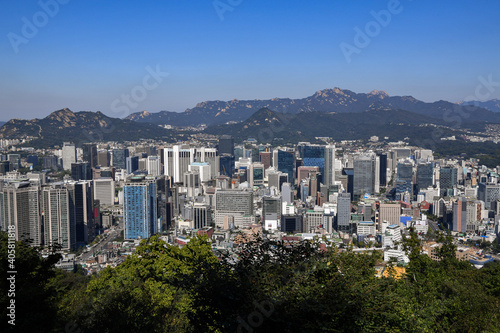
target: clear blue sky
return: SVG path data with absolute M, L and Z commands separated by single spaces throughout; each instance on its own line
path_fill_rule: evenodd
M 304 98 L 321 89 L 338 87 L 359 92 L 368 92 L 374 89 L 385 90 L 391 95 L 410 95 L 425 101 L 448 100 L 454 102 L 475 94 L 479 76 L 486 78 L 491 75 L 494 82 L 500 82 L 500 4 L 499 0 L 479 1 L 445 0 L 441 1 L 401 0 L 397 13 L 391 14 L 390 22 L 373 33 L 369 44 L 360 46 L 348 64 L 340 46 L 342 42 L 354 46 L 355 27 L 364 31 L 367 24 L 374 21 L 371 11 L 387 10 L 389 1 L 305 1 L 219 0 L 233 10 L 224 12 L 221 19 L 212 0 L 110 1 L 84 0 L 65 0 L 53 17 L 45 14 L 38 1 L 3 1 L 0 16 L 0 119 L 45 117 L 52 111 L 66 107 L 74 111 L 99 110 L 112 116 L 119 116 L 112 109 L 112 102 L 135 89 L 139 93 L 149 66 L 169 73 L 156 88 L 147 91 L 147 96 L 126 107 L 128 113 L 144 110 L 155 112 L 162 110 L 183 111 L 204 100 L 266 99 L 276 97 Z M 31 25 L 36 21 L 40 27 L 36 33 L 24 28 L 23 16 Z M 490 98 L 500 98 L 500 85 L 486 96 Z M 23 39 L 12 42 L 14 35 Z M 41 0 L 48 3 L 57 0 Z

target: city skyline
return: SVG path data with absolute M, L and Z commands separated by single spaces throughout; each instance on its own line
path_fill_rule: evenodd
M 124 117 L 113 112 L 113 103 L 124 94 L 134 93 L 138 96 L 128 114 L 140 111 L 158 112 L 164 110 L 182 112 L 200 102 L 212 100 L 244 100 L 280 98 L 304 98 L 319 90 L 336 87 L 363 94 L 375 89 L 387 91 L 391 96 L 409 95 L 426 102 L 445 100 L 455 102 L 474 96 L 481 77 L 493 83 L 487 99 L 500 98 L 495 54 L 499 51 L 497 31 L 500 25 L 496 17 L 500 4 L 492 1 L 480 3 L 443 1 L 437 4 L 412 1 L 381 1 L 353 4 L 348 2 L 303 4 L 297 1 L 272 3 L 239 1 L 210 1 L 194 4 L 173 2 L 159 3 L 110 2 L 106 3 L 43 0 L 31 3 L 7 3 L 2 14 L 0 29 L 4 37 L 0 45 L 0 58 L 3 64 L 0 85 L 3 104 L 1 120 L 42 118 L 54 111 L 67 107 L 74 111 L 100 111 L 112 117 Z

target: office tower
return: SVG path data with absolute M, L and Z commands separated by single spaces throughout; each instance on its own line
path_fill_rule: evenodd
M 260 186 L 264 184 L 264 164 L 263 164 L 259 162 L 255 162 L 250 165 L 249 174 L 249 178 L 250 186 Z
M 73 250 L 76 246 L 76 229 L 75 220 L 71 219 L 70 208 L 70 199 L 68 189 L 61 183 L 42 188 L 41 194 L 42 208 L 42 215 L 44 230 L 45 246 L 61 246 L 61 250 Z
M 220 175 L 224 175 L 232 178 L 235 161 L 235 160 L 233 155 L 223 155 L 221 156 L 220 157 Z
M 323 180 L 323 184 L 327 186 L 333 185 L 335 183 L 336 159 L 336 150 L 335 145 L 328 145 L 325 147 L 324 154 L 324 163 Z
M 93 183 L 94 200 L 99 200 L 102 205 L 114 205 L 115 193 L 115 181 L 111 178 L 99 178 L 101 179 L 94 180 Z
M 354 157 L 353 180 L 353 197 L 355 201 L 359 200 L 359 199 L 364 197 L 365 194 L 374 194 L 375 188 L 375 154 L 367 154 L 365 155 L 358 155 Z
M 211 174 L 211 167 L 209 163 L 205 162 L 194 162 L 188 166 L 188 171 L 194 172 L 199 174 L 200 182 L 206 182 L 212 179 Z
M 413 182 L 412 184 L 413 176 L 413 165 L 408 161 L 406 162 L 401 162 L 397 164 L 396 187 L 396 195 L 400 195 L 408 192 L 412 197 L 413 193 Z
M 219 145 L 218 147 L 219 155 L 227 154 L 230 155 L 234 155 L 234 140 L 232 136 L 228 135 L 222 135 L 219 139 Z
M 252 220 L 247 217 L 253 217 L 253 192 L 249 191 L 231 190 L 216 190 L 215 195 L 215 220 L 216 226 L 222 228 L 225 215 L 226 216 L 233 216 L 235 226 L 241 228 L 248 227 Z
M 92 169 L 98 165 L 98 158 L 97 145 L 93 143 L 85 143 L 82 145 L 83 155 L 83 161 L 89 163 Z
M 259 162 L 260 162 L 264 165 L 264 169 L 267 170 L 272 164 L 272 154 L 270 151 L 267 151 L 263 152 L 259 152 Z
M 378 230 L 381 231 L 383 227 L 381 227 L 383 222 L 387 221 L 388 225 L 396 225 L 400 226 L 401 224 L 400 220 L 401 214 L 401 203 L 381 203 L 379 210 L 379 221 Z
M 138 170 L 139 168 L 139 157 L 137 156 L 126 157 L 126 166 L 127 174 L 130 174 Z
M 48 169 L 57 170 L 58 168 L 58 160 L 56 156 L 54 155 L 51 155 L 43 157 L 43 167 L 44 169 Z
M 16 234 L 16 240 L 20 240 L 29 241 L 31 246 L 40 246 L 43 244 L 42 231 L 42 222 L 40 216 L 39 190 L 38 186 L 31 186 L 29 182 L 19 182 L 5 185 L 0 192 L 0 230 L 7 231 L 9 226 L 14 225 Z
M 416 180 L 418 190 L 422 189 L 426 189 L 431 186 L 433 185 L 433 167 L 432 163 L 421 163 L 417 165 Z
M 264 228 L 267 230 L 274 230 L 278 228 L 278 225 L 281 219 L 281 197 L 264 197 L 263 200 L 262 216 L 263 218 Z
M 148 175 L 155 176 L 160 176 L 162 173 L 161 167 L 160 158 L 159 156 L 148 156 L 147 159 L 147 167 Z
M 203 163 L 207 163 L 210 167 L 210 174 L 209 179 L 213 179 L 219 175 L 220 163 L 220 158 L 217 153 L 217 149 L 213 148 L 209 148 L 201 147 L 203 148 L 196 149 L 195 162 Z
M 94 206 L 94 199 L 92 183 L 88 181 L 81 181 L 68 184 L 67 186 L 69 194 L 70 204 L 70 219 L 75 222 L 76 238 L 77 247 L 87 244 L 93 241 L 95 237 L 95 226 L 94 219 L 95 215 Z
M 379 159 L 379 176 L 380 186 L 387 186 L 387 172 L 388 162 L 387 155 L 386 153 L 382 153 L 378 155 Z
M 27 163 L 33 165 L 31 166 L 35 167 L 39 165 L 39 160 L 38 155 L 28 155 L 26 161 Z
M 302 232 L 302 217 L 299 215 L 282 215 L 281 218 L 281 231 L 284 232 L 291 233 L 295 233 Z
M 317 166 L 299 166 L 297 170 L 297 182 L 300 184 L 301 181 L 306 178 L 309 178 L 311 174 L 319 172 L 319 167 Z
M 164 149 L 165 158 L 164 175 L 172 177 L 174 182 L 182 182 L 183 173 L 189 171 L 189 165 L 194 162 L 196 150 L 192 148 L 193 149 L 184 149 L 180 146 L 176 145 L 172 148 L 168 148 Z
M 335 220 L 335 224 L 337 231 L 350 232 L 351 201 L 351 197 L 350 193 L 339 193 L 337 199 L 337 215 Z
M 453 203 L 452 207 L 453 213 L 453 224 L 451 230 L 459 232 L 466 232 L 467 220 L 467 201 L 466 199 L 462 197 L 457 200 L 457 201 Z
M 134 176 L 129 178 L 124 187 L 124 223 L 125 227 L 124 234 L 124 239 L 145 239 L 158 232 L 157 223 L 157 185 L 156 180 L 152 177 Z
M 270 187 L 274 187 L 281 191 L 282 189 L 282 185 L 287 182 L 289 182 L 287 173 L 283 173 L 278 171 L 272 170 L 273 171 L 268 171 L 268 176 L 267 174 L 268 182 L 268 186 Z
M 275 150 L 273 154 L 273 161 L 275 169 L 281 172 L 288 174 L 288 181 L 291 182 L 296 178 L 294 178 L 295 160 L 295 155 L 293 150 L 283 150 Z
M 192 209 L 193 207 L 193 214 L 192 218 L 194 227 L 194 229 L 199 229 L 210 226 L 212 222 L 210 205 L 202 203 L 194 203 Z
M 110 154 L 108 150 L 104 149 L 100 150 L 98 150 L 97 155 L 97 165 L 103 167 L 109 167 L 110 165 Z
M 157 178 L 156 183 L 157 181 L 158 209 L 158 217 L 160 220 L 160 225 L 161 231 L 166 231 L 171 225 L 171 221 L 173 216 L 172 207 L 172 202 L 170 202 L 172 198 L 171 187 L 171 181 L 170 177 L 166 176 L 162 176 Z
M 440 167 L 439 175 L 440 179 L 439 181 L 441 192 L 447 195 L 457 184 L 457 169 L 453 167 L 442 167 L 441 169 Z
M 478 188 L 478 199 L 484 202 L 485 204 L 485 209 L 491 210 L 495 210 L 496 206 L 496 200 L 500 200 L 500 185 L 498 184 L 493 184 L 479 183 Z
M 187 192 L 187 196 L 188 198 L 192 198 L 198 196 L 201 192 L 201 186 L 200 175 L 198 172 L 194 171 L 188 171 L 184 173 L 183 178 L 183 184 L 185 188 L 186 186 Z
M 10 163 L 11 168 L 14 170 L 21 168 L 21 155 L 19 154 L 8 154 L 7 157 L 7 159 Z
M 8 161 L 0 161 L 0 175 L 6 175 L 8 171 L 9 172 L 11 171 L 10 166 L 10 162 Z
M 64 170 L 71 170 L 71 165 L 72 163 L 76 163 L 77 160 L 76 155 L 76 148 L 74 144 L 69 142 L 65 142 L 63 143 L 62 152 L 62 165 Z
M 329 227 L 325 224 L 325 218 L 323 209 L 318 209 L 316 210 L 309 210 L 306 212 L 304 226 L 304 232 L 308 233 L 313 231 L 318 228 L 323 228 L 328 231 Z
M 112 150 L 112 164 L 115 168 L 120 169 L 126 169 L 126 158 L 129 157 L 129 150 L 127 149 L 116 149 Z
M 76 163 L 72 163 L 71 166 L 71 175 L 72 179 L 76 181 L 85 180 L 92 180 L 93 176 L 92 174 L 92 170 L 89 162 L 80 162 Z
M 319 172 L 323 175 L 325 166 L 325 146 L 317 145 L 306 145 L 304 146 L 299 146 L 300 157 L 302 158 L 303 162 L 303 166 L 307 167 L 311 167 L 316 166 L 319 168 Z

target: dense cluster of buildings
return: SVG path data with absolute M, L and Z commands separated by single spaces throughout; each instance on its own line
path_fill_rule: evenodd
M 499 169 L 480 166 L 473 160 L 453 160 L 435 159 L 432 151 L 408 146 L 401 142 L 379 146 L 366 146 L 345 142 L 321 145 L 304 142 L 291 146 L 276 147 L 249 141 L 242 145 L 235 145 L 232 137 L 223 135 L 217 141 L 197 142 L 169 145 L 155 142 L 83 144 L 82 148 L 66 142 L 60 149 L 9 151 L 0 156 L 0 226 L 3 231 L 10 225 L 16 225 L 17 238 L 31 241 L 34 246 L 60 245 L 67 251 L 89 243 L 116 220 L 123 220 L 123 236 L 125 240 L 140 240 L 161 232 L 169 242 L 182 244 L 188 236 L 211 228 L 212 237 L 225 247 L 235 242 L 236 232 L 258 228 L 270 237 L 288 237 L 292 234 L 303 239 L 318 236 L 327 237 L 342 245 L 355 240 L 358 246 L 377 246 L 384 249 L 385 259 L 408 260 L 399 242 L 411 226 L 422 235 L 431 230 L 448 228 L 464 239 L 495 241 L 499 231 L 500 197 Z M 65 170 L 64 177 L 54 175 L 56 170 Z M 28 167 L 32 171 L 19 174 Z

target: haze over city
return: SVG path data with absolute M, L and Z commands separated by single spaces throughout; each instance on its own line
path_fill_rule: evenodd
M 113 112 L 113 101 L 143 85 L 149 70 L 164 72 L 159 81 L 147 81 L 148 86 L 128 109 L 129 113 L 145 110 L 152 112 L 164 110 L 181 112 L 205 100 L 304 98 L 321 89 L 337 87 L 363 93 L 376 89 L 385 91 L 391 95 L 409 95 L 426 102 L 441 100 L 456 102 L 475 95 L 480 77 L 499 83 L 498 56 L 500 49 L 499 21 L 500 3 L 493 1 L 372 1 L 354 2 L 342 1 L 305 3 L 301 1 L 148 1 L 144 2 L 126 1 L 58 1 L 55 7 L 34 2 L 6 2 L 0 15 L 0 31 L 3 37 L 0 46 L 0 97 L 2 105 L 0 120 L 42 118 L 54 111 L 67 107 L 74 111 L 100 111 L 112 117 L 127 115 Z M 488 94 L 488 99 L 500 98 L 500 89 Z

